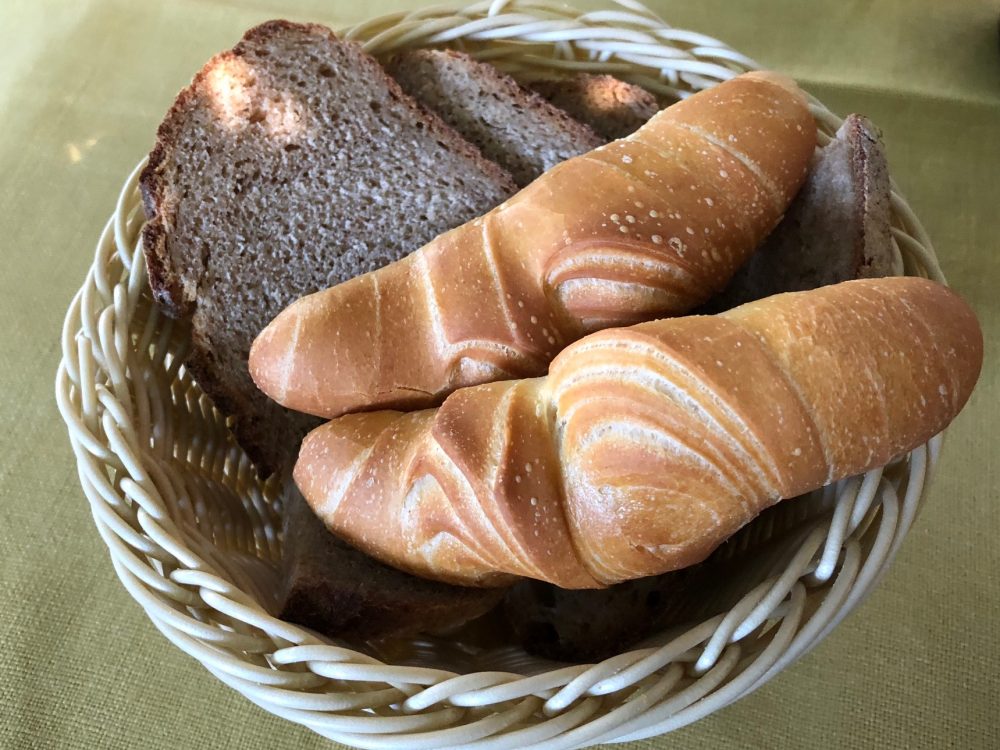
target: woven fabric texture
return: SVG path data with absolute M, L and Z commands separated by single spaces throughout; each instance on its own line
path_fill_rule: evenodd
M 328 748 L 334 745 L 251 705 L 162 638 L 116 580 L 92 523 L 52 394 L 61 319 L 92 258 L 92 248 L 126 174 L 149 147 L 157 124 L 177 91 L 211 54 L 230 45 L 253 23 L 280 16 L 340 26 L 395 10 L 421 7 L 415 0 L 373 0 L 363 5 L 314 0 L 187 0 L 143 3 L 109 0 L 78 2 L 5 0 L 0 29 L 0 320 L 5 352 L 0 365 L 0 748 Z M 977 307 L 987 341 L 987 359 L 978 391 L 949 434 L 930 498 L 891 571 L 870 600 L 812 653 L 746 700 L 670 736 L 625 745 L 631 748 L 803 747 L 997 748 L 1000 656 L 995 622 L 1000 612 L 1000 482 L 995 443 L 1000 406 L 996 345 L 1000 340 L 998 241 L 1000 234 L 1000 52 L 995 1 L 877 0 L 865 3 L 750 0 L 746 2 L 650 0 L 646 3 L 673 25 L 708 32 L 762 63 L 790 73 L 836 113 L 864 112 L 883 128 L 894 177 L 928 230 L 950 283 Z

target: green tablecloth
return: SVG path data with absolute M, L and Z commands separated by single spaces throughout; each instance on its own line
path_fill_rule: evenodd
M 0 27 L 0 424 L 0 746 L 22 748 L 329 748 L 330 743 L 256 708 L 162 638 L 116 580 L 93 525 L 52 395 L 62 314 L 91 261 L 93 246 L 127 172 L 148 149 L 156 126 L 177 90 L 213 52 L 230 46 L 247 26 L 276 15 L 341 24 L 421 3 L 410 0 L 376 0 L 353 4 L 334 0 L 219 0 L 133 3 L 122 0 L 2 2 Z M 889 575 L 871 599 L 816 650 L 755 695 L 694 726 L 632 747 L 1000 747 L 1000 575 L 1000 497 L 995 423 L 1000 415 L 996 344 L 1000 341 L 1000 272 L 1000 61 L 996 3 L 988 0 L 827 0 L 818 3 L 795 0 L 652 0 L 651 5 L 671 23 L 717 36 L 763 63 L 793 75 L 837 112 L 865 112 L 884 129 L 893 173 L 932 236 L 950 281 L 979 311 L 987 339 L 987 362 L 976 394 L 950 433 L 931 497 Z

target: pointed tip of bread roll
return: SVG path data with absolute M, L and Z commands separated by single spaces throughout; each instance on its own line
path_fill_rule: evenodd
M 984 356 L 984 340 L 981 325 L 974 309 L 960 294 L 951 288 L 935 281 L 918 277 L 893 277 L 900 288 L 900 296 L 905 297 L 909 291 L 911 301 L 914 296 L 924 301 L 924 307 L 928 312 L 928 318 L 936 324 L 935 328 L 947 345 L 952 370 L 958 374 L 959 384 L 955 402 L 955 416 L 966 404 L 981 374 Z
M 291 356 L 293 352 L 298 324 L 294 303 L 283 311 L 260 333 L 252 343 L 248 359 L 248 368 L 251 378 L 260 390 L 275 401 L 284 404 L 292 365 Z
M 806 95 L 792 78 L 784 74 L 773 71 L 763 70 L 759 70 L 744 74 L 743 77 L 755 80 L 764 81 L 782 88 L 798 97 L 801 101 L 806 102 Z

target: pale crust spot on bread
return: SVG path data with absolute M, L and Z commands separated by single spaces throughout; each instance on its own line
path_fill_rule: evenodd
M 677 123 L 678 127 L 691 132 L 725 152 L 745 166 L 757 179 L 762 186 L 778 212 L 782 212 L 786 202 L 774 181 L 752 160 L 745 154 L 724 141 L 715 137 L 703 129 L 688 123 Z M 719 172 L 724 178 L 729 176 L 723 170 Z M 707 205 L 712 206 L 710 198 L 706 199 Z

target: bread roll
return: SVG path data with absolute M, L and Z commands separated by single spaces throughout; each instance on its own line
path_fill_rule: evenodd
M 373 556 L 419 575 L 455 583 L 492 586 L 522 575 L 570 588 L 597 587 L 693 565 L 765 508 L 838 479 L 872 469 L 920 445 L 944 428 L 964 406 L 979 375 L 983 340 L 973 311 L 948 288 L 916 277 L 856 281 L 763 299 L 718 315 L 663 320 L 593 334 L 566 349 L 553 361 L 549 377 L 488 384 L 455 392 L 439 408 L 411 413 L 389 411 L 345 416 L 320 427 L 305 439 L 294 478 L 316 513 L 330 528 Z
M 497 209 L 441 236 L 400 262 L 300 300 L 286 309 L 256 338 L 248 364 L 257 386 L 283 406 L 325 417 L 373 407 L 418 408 L 436 403 L 456 388 L 496 380 L 541 375 L 557 352 L 588 331 L 686 312 L 719 291 L 779 220 L 804 179 L 815 144 L 815 126 L 802 94 L 790 80 L 771 73 L 749 73 L 705 91 L 662 111 L 633 135 L 557 165 Z

